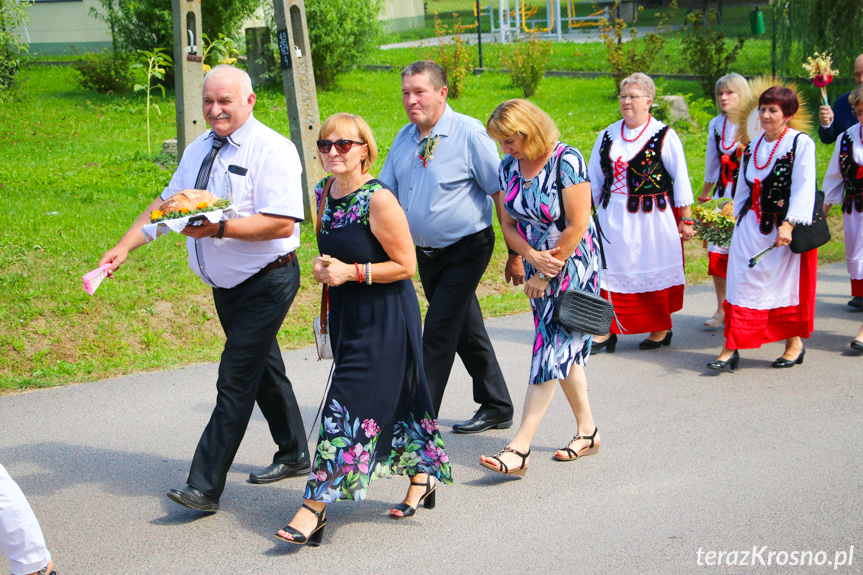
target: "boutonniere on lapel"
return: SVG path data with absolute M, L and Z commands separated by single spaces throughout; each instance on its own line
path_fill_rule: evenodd
M 430 136 L 426 137 L 420 147 L 418 157 L 422 160 L 424 168 L 427 168 L 428 162 L 432 160 L 434 151 L 440 139 L 440 135 Z

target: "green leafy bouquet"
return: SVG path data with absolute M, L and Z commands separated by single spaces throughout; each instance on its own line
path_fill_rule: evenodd
M 696 232 L 701 238 L 718 246 L 725 247 L 730 246 L 732 236 L 736 220 L 733 215 L 733 202 L 729 200 L 714 200 L 701 204 L 692 206 L 692 213 L 695 220 L 695 226 Z

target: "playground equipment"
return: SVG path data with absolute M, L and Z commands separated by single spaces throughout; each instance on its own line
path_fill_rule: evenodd
M 563 35 L 561 23 L 566 22 L 569 31 L 586 26 L 598 26 L 603 18 L 610 19 L 609 8 L 605 7 L 586 16 L 577 16 L 575 8 L 576 0 L 567 0 L 567 13 L 565 18 L 561 14 L 561 0 L 546 0 L 546 9 L 543 17 L 539 15 L 542 5 L 538 3 L 530 3 L 526 0 L 498 0 L 496 8 L 494 0 L 489 0 L 487 7 L 481 9 L 481 16 L 489 18 L 491 32 L 503 43 L 517 40 L 527 35 L 535 34 L 540 37 L 561 40 Z M 474 6 L 475 17 L 477 8 Z M 470 28 L 477 26 L 473 24 Z

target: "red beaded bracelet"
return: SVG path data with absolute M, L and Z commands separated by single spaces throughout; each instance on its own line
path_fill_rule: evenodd
M 363 280 L 362 275 L 360 271 L 360 267 L 358 263 L 355 262 L 355 266 L 358 276 L 358 281 L 361 285 L 363 282 Z

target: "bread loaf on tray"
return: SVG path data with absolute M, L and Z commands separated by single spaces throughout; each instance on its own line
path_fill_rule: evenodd
M 190 211 L 197 209 L 200 203 L 205 202 L 208 206 L 212 206 L 219 198 L 207 190 L 191 189 L 187 189 L 176 194 L 164 202 L 158 209 L 165 214 L 177 212 Z

